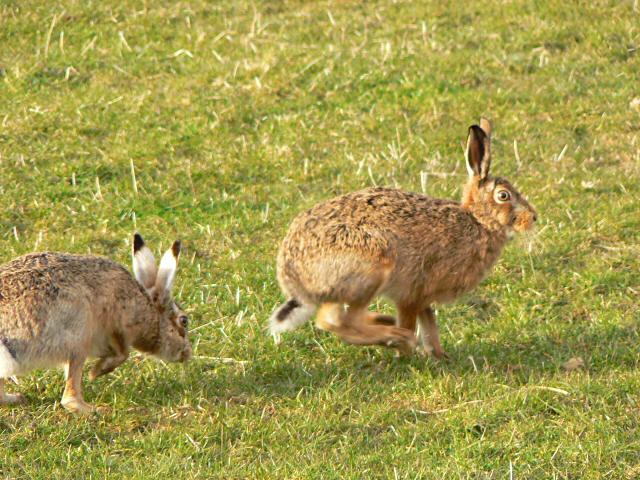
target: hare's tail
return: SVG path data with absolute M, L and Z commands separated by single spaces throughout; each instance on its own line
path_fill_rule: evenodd
M 7 346 L 3 342 L 0 336 L 0 379 L 5 378 L 14 378 L 12 376 L 17 374 L 20 369 L 20 366 L 15 356 L 15 353 Z
M 292 298 L 277 308 L 271 316 L 269 322 L 269 329 L 275 340 L 278 342 L 280 333 L 295 329 L 309 320 L 317 309 L 314 305 L 304 304 L 297 300 Z

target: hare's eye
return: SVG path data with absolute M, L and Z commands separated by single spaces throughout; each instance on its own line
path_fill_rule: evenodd
M 188 317 L 185 315 L 181 315 L 178 320 L 180 325 L 184 328 L 186 329 L 188 326 Z
M 501 190 L 496 193 L 496 200 L 500 202 L 505 202 L 509 200 L 510 198 L 510 193 L 506 190 Z

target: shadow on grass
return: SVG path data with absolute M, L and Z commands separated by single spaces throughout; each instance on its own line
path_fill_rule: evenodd
M 585 362 L 585 369 L 592 375 L 604 374 L 613 369 L 622 370 L 635 370 L 639 363 L 637 348 L 638 342 L 638 328 L 634 325 L 597 324 L 574 323 L 565 325 L 555 332 L 547 326 L 545 330 L 533 334 L 529 331 L 525 335 L 513 330 L 488 338 L 471 339 L 455 345 L 443 345 L 450 355 L 447 360 L 439 362 L 433 359 L 415 356 L 406 358 L 395 358 L 393 352 L 382 348 L 346 346 L 333 356 L 331 363 L 325 363 L 321 353 L 317 361 L 305 359 L 309 365 L 285 360 L 264 365 L 248 366 L 244 373 L 228 373 L 220 385 L 239 386 L 241 391 L 251 394 L 278 394 L 297 395 L 300 390 L 335 383 L 378 383 L 402 382 L 410 379 L 418 373 L 426 375 L 435 379 L 450 376 L 462 377 L 486 372 L 516 383 L 526 382 L 539 377 L 561 373 L 563 363 L 573 357 L 582 357 Z M 294 350 L 300 347 L 297 341 L 292 341 L 287 348 Z
M 330 360 L 320 352 L 309 353 L 307 340 L 295 338 L 279 351 L 271 355 L 256 353 L 256 360 L 243 365 L 203 365 L 196 362 L 188 367 L 188 373 L 171 383 L 171 388 L 162 388 L 168 400 L 172 398 L 180 403 L 182 397 L 180 390 L 189 390 L 199 396 L 222 403 L 245 403 L 256 397 L 267 399 L 277 397 L 293 399 L 301 395 L 307 396 L 321 390 L 346 395 L 363 400 L 369 395 L 389 395 L 388 386 L 416 382 L 416 374 L 436 381 L 445 377 L 466 377 L 487 373 L 510 384 L 522 384 L 562 372 L 562 364 L 572 357 L 582 357 L 590 374 L 597 375 L 615 369 L 636 369 L 638 365 L 637 343 L 638 331 L 633 327 L 591 324 L 587 329 L 580 325 L 567 325 L 560 336 L 544 332 L 524 338 L 508 332 L 487 340 L 462 342 L 456 346 L 446 345 L 450 358 L 442 362 L 420 357 L 395 358 L 392 351 L 373 347 L 340 346 L 332 352 Z M 139 395 L 152 403 L 157 402 L 158 388 L 144 388 Z M 296 352 L 304 352 L 304 359 L 296 356 Z
M 378 347 L 359 347 L 336 343 L 326 333 L 317 333 L 329 353 L 314 348 L 306 334 L 295 335 L 276 350 L 266 342 L 259 342 L 251 360 L 244 363 L 225 363 L 194 361 L 186 366 L 145 365 L 149 360 L 134 359 L 113 374 L 103 377 L 94 383 L 84 382 L 87 401 L 99 404 L 121 404 L 126 408 L 152 408 L 160 406 L 177 406 L 199 398 L 214 402 L 242 404 L 253 398 L 272 399 L 276 397 L 293 399 L 300 395 L 307 396 L 321 390 L 354 395 L 353 387 L 357 385 L 357 397 L 364 399 L 367 395 L 388 394 L 388 386 L 416 382 L 416 375 L 437 381 L 446 377 L 462 378 L 480 374 L 488 374 L 507 383 L 521 384 L 561 372 L 563 363 L 572 357 L 582 357 L 590 374 L 596 375 L 613 370 L 638 369 L 638 329 L 635 325 L 599 324 L 585 321 L 565 324 L 555 330 L 548 325 L 533 334 L 530 329 L 520 334 L 515 328 L 487 338 L 480 335 L 453 345 L 446 342 L 451 337 L 445 336 L 443 345 L 449 355 L 448 359 L 440 362 L 420 357 L 395 358 L 393 351 Z M 39 407 L 60 401 L 64 383 L 61 374 L 48 372 L 42 377 L 38 376 L 34 386 L 23 385 L 17 389 L 27 396 L 28 405 Z

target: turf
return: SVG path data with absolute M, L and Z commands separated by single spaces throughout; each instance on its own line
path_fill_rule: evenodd
M 28 406 L 0 409 L 0 475 L 5 478 L 500 478 L 640 478 L 639 362 L 640 218 L 639 60 L 640 8 L 637 1 L 549 2 L 266 1 L 176 2 L 3 0 L 0 15 L 0 262 L 34 250 L 92 251 L 128 264 L 131 236 L 137 229 L 158 254 L 179 236 L 184 246 L 175 295 L 191 314 L 196 358 L 184 368 L 135 356 L 115 373 L 86 385 L 86 399 L 105 409 L 90 419 L 69 416 L 59 404 L 63 381 L 61 371 L 39 371 L 22 378 L 18 389 L 28 397 Z M 461 149 L 467 127 L 483 114 L 494 120 L 493 171 L 512 180 L 537 208 L 540 224 L 535 236 L 513 240 L 490 276 L 471 294 L 438 310 L 442 341 L 451 358 L 441 363 L 419 358 L 395 359 L 392 351 L 348 346 L 309 325 L 287 336 L 277 347 L 264 331 L 269 313 L 283 299 L 275 281 L 275 256 L 279 242 L 295 213 L 334 195 L 372 185 L 389 185 L 446 197 L 459 197 L 466 174 Z M 562 364 L 573 357 L 582 357 L 585 367 L 566 372 Z M 383 300 L 378 308 L 393 311 Z

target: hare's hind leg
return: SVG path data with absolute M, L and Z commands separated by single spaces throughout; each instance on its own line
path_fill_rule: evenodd
M 373 313 L 369 311 L 367 318 L 368 323 L 375 325 L 383 325 L 398 326 L 404 329 L 414 332 L 416 331 L 417 318 L 419 309 L 412 306 L 397 304 L 398 317 L 398 321 L 392 316 Z
M 316 324 L 319 328 L 333 332 L 349 344 L 364 345 L 380 345 L 398 349 L 403 354 L 412 352 L 416 345 L 414 332 L 396 326 L 395 318 L 368 310 L 370 303 L 384 288 L 394 267 L 392 261 L 383 259 L 376 263 L 368 262 L 359 257 L 344 257 L 336 270 L 334 263 L 323 266 L 325 274 L 321 277 L 331 286 L 330 294 L 324 296 L 332 299 L 328 302 L 322 303 L 317 314 Z M 346 304 L 347 308 L 342 307 Z
M 418 315 L 420 331 L 419 338 L 421 349 L 427 355 L 432 355 L 437 359 L 441 359 L 446 358 L 446 354 L 441 347 L 438 328 L 436 322 L 435 313 L 431 307 L 428 307 Z
M 364 319 L 365 322 L 371 325 L 378 325 L 395 326 L 397 325 L 396 318 L 391 315 L 382 314 L 375 312 L 366 312 Z
M 335 303 L 325 303 L 319 308 L 316 323 L 319 328 L 335 333 L 346 342 L 355 345 L 380 345 L 398 349 L 402 354 L 410 354 L 415 348 L 415 336 L 413 332 L 402 328 L 380 324 L 372 324 L 370 316 L 377 315 L 367 311 L 366 306 L 350 306 L 345 310 L 342 305 Z
M 15 394 L 10 394 L 5 392 L 5 378 L 0 378 L 0 405 L 13 405 L 23 403 L 26 401 L 22 394 L 17 393 Z
M 82 390 L 82 381 L 83 367 L 86 359 L 86 355 L 72 355 L 69 360 L 65 368 L 66 384 L 61 403 L 66 410 L 76 413 L 85 414 L 94 411 L 94 407 L 84 401 Z

